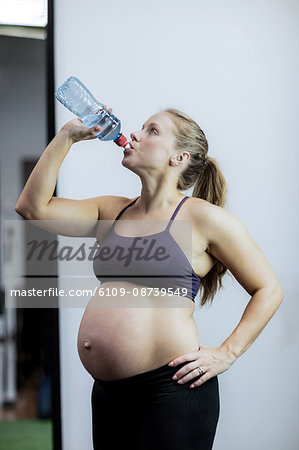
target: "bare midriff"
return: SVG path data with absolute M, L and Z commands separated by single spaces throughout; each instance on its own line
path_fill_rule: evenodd
M 103 293 L 110 293 L 113 288 L 115 292 L 122 287 L 128 292 L 135 286 L 135 296 L 131 294 L 119 295 L 98 295 L 99 290 L 90 300 L 84 312 L 79 329 L 77 343 L 79 356 L 84 367 L 94 379 L 109 381 L 125 378 L 157 368 L 168 363 L 173 359 L 181 355 L 197 351 L 199 347 L 199 340 L 197 327 L 193 315 L 195 309 L 193 301 L 186 297 L 175 295 L 165 295 L 149 294 L 145 296 L 136 295 L 143 286 L 130 283 L 116 281 L 118 282 L 106 282 L 101 285 Z

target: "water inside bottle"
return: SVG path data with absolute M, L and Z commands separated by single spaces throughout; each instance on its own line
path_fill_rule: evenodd
M 96 135 L 101 141 L 111 140 L 115 139 L 119 133 L 120 129 L 120 122 L 114 115 L 110 113 L 108 114 L 104 109 L 100 109 L 96 114 L 87 114 L 80 118 L 86 127 L 90 128 L 96 126 L 101 126 L 102 130 Z

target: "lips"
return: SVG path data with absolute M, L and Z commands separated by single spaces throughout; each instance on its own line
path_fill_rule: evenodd
M 129 152 L 127 151 L 135 150 L 131 142 L 127 143 L 129 144 L 130 148 L 128 148 L 124 149 L 124 153 Z

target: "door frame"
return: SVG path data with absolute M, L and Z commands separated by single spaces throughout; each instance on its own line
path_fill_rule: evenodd
M 61 397 L 60 362 L 59 329 L 59 309 L 58 298 L 57 300 L 57 308 L 53 308 L 54 315 L 53 313 L 54 340 L 53 344 L 55 349 L 55 369 L 52 373 L 51 387 L 52 397 L 52 422 L 53 450 L 62 450 L 61 413 Z M 47 33 L 46 42 L 46 55 L 47 97 L 46 101 L 47 105 L 47 144 L 55 137 L 55 117 L 54 94 L 55 77 L 54 72 L 54 0 L 48 0 L 48 20 L 46 28 Z M 55 187 L 54 196 L 56 189 Z

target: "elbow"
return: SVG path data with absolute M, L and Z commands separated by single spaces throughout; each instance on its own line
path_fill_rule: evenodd
M 14 209 L 15 209 L 15 213 L 16 211 L 19 215 L 23 215 L 23 212 L 22 212 L 20 207 L 18 205 L 17 203 Z
M 16 204 L 15 209 L 16 212 L 25 219 L 28 220 L 41 220 L 43 216 L 40 209 L 33 208 L 27 205 L 28 206 L 23 205 L 23 206 Z
M 284 298 L 284 293 L 280 284 L 278 282 L 278 285 L 276 287 L 276 292 L 278 297 L 280 301 L 280 304 Z
M 263 290 L 268 293 L 267 294 L 268 297 L 271 301 L 271 303 L 275 303 L 278 308 L 282 302 L 284 298 L 284 294 L 280 284 L 276 284 L 274 285 L 270 285 L 267 287 L 262 288 L 261 290 Z
M 277 299 L 278 305 L 279 307 L 282 302 L 284 298 L 284 293 L 280 285 L 279 285 L 275 287 L 274 294 Z
M 17 203 L 15 207 L 15 212 L 24 218 L 29 219 L 29 215 L 25 208 L 23 207 L 24 208 L 20 207 Z
M 284 298 L 284 293 L 282 289 L 280 287 L 280 302 L 281 304 Z

